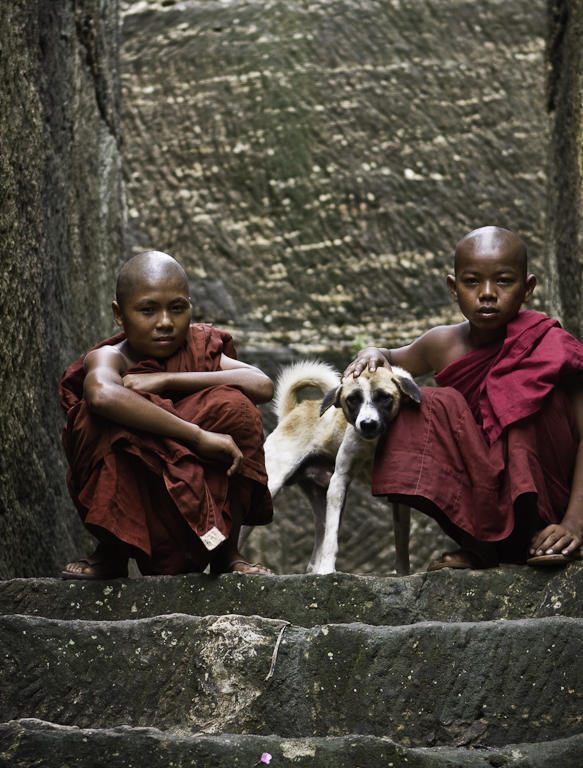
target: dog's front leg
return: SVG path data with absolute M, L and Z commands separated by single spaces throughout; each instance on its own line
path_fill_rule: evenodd
M 338 548 L 338 535 L 341 517 L 345 505 L 347 492 L 351 482 L 362 460 L 362 453 L 360 449 L 363 441 L 356 433 L 353 427 L 349 425 L 346 431 L 344 439 L 337 456 L 335 470 L 330 481 L 326 499 L 326 514 L 324 535 L 321 549 L 314 559 L 313 572 L 319 574 L 334 573 Z

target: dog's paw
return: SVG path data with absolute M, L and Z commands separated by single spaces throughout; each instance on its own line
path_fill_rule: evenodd
M 325 575 L 330 574 L 335 572 L 335 565 L 333 562 L 332 564 L 326 563 L 322 563 L 316 568 L 311 572 L 317 575 Z

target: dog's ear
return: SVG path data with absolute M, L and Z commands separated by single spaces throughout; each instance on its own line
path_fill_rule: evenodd
M 320 417 L 332 406 L 336 407 L 340 407 L 340 396 L 341 388 L 340 386 L 336 388 L 329 391 L 324 397 L 321 404 L 320 413 Z
M 422 398 L 421 390 L 413 379 L 403 375 L 403 377 L 395 375 L 395 380 L 399 388 L 405 395 L 409 397 L 415 402 L 419 404 L 421 402 Z

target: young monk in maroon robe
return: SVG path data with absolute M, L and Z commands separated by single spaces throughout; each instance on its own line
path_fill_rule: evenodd
M 99 579 L 127 576 L 128 557 L 134 557 L 143 574 L 176 574 L 203 570 L 210 562 L 212 572 L 272 573 L 259 564 L 250 565 L 237 550 L 240 523 L 265 524 L 271 521 L 272 510 L 264 464 L 261 417 L 256 405 L 272 399 L 273 383 L 258 369 L 237 361 L 231 336 L 208 325 L 192 325 L 188 285 L 183 268 L 167 254 L 153 251 L 136 255 L 121 269 L 113 308 L 114 320 L 125 331 L 100 343 L 67 369 L 61 380 L 61 404 L 68 417 L 62 437 L 69 465 L 68 485 L 75 504 L 88 530 L 100 541 L 92 556 L 67 565 L 61 576 L 71 579 Z
M 405 407 L 378 444 L 371 492 L 413 507 L 434 517 L 461 548 L 434 561 L 427 569 L 492 567 L 501 562 L 553 565 L 581 558 L 583 523 L 583 346 L 546 315 L 520 309 L 531 297 L 536 284 L 536 276 L 527 274 L 527 254 L 524 242 L 508 230 L 486 226 L 469 233 L 456 245 L 455 274 L 447 277 L 448 288 L 467 320 L 457 325 L 435 327 L 407 346 L 393 350 L 365 348 L 343 374 L 358 376 L 366 368 L 401 366 L 416 376 L 434 371 L 439 388 L 424 388 L 421 407 Z

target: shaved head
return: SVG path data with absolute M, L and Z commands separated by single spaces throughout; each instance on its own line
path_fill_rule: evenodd
M 523 240 L 509 230 L 493 226 L 486 226 L 474 230 L 466 235 L 457 243 L 455 251 L 455 271 L 458 272 L 460 257 L 469 254 L 477 255 L 503 251 L 510 259 L 516 259 L 518 268 L 525 278 L 527 274 L 527 249 Z
M 182 283 L 187 296 L 189 292 L 187 277 L 185 271 L 176 260 L 167 254 L 159 251 L 145 251 L 131 258 L 122 268 L 118 276 L 116 290 L 116 299 L 121 308 L 132 293 L 139 286 L 151 285 L 163 280 L 170 278 Z

